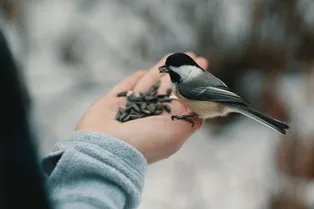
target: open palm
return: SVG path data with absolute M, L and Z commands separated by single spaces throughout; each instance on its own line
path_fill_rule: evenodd
M 168 74 L 160 74 L 158 70 L 159 66 L 163 65 L 168 55 L 163 58 L 150 70 L 141 70 L 117 84 L 115 87 L 102 98 L 93 104 L 81 120 L 76 129 L 78 131 L 89 131 L 100 132 L 119 138 L 137 149 L 145 156 L 149 164 L 168 157 L 176 152 L 191 135 L 200 128 L 203 122 L 201 119 L 194 119 L 195 126 L 191 128 L 191 124 L 182 120 L 171 120 L 171 115 L 179 115 L 184 113 L 188 110 L 178 101 L 174 100 L 169 104 L 171 108 L 171 113 L 164 112 L 160 115 L 147 117 L 122 123 L 116 120 L 115 117 L 118 111 L 119 107 L 125 107 L 127 98 L 115 96 L 120 92 L 125 91 L 133 91 L 136 95 L 140 92 L 145 92 L 149 90 L 153 84 L 160 80 L 161 84 L 157 94 L 166 94 L 167 89 L 171 88 L 171 82 Z M 192 52 L 186 53 L 193 58 L 203 69 L 207 69 L 207 62 L 204 58 L 198 57 Z

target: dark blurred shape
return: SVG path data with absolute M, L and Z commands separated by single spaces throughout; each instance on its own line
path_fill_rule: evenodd
M 0 106 L 1 115 L 0 120 L 0 148 L 1 158 L 0 181 L 1 199 L 0 208 L 38 208 L 42 209 L 50 208 L 48 202 L 44 185 L 44 180 L 38 165 L 37 153 L 33 145 L 33 137 L 30 131 L 28 122 L 29 104 L 29 99 L 27 91 L 19 73 L 13 57 L 10 50 L 4 34 L 0 30 L 0 95 L 1 99 Z
M 308 204 L 305 199 L 301 199 L 306 196 L 305 189 L 308 182 L 313 181 L 314 175 L 314 136 L 301 137 L 296 131 L 289 136 L 285 137 L 281 140 L 277 150 L 276 162 L 278 170 L 282 172 L 284 176 L 288 176 L 287 181 L 281 185 L 278 185 L 283 188 L 277 195 L 272 197 L 271 204 L 271 208 L 274 209 L 289 208 L 293 209 L 306 208 L 312 208 L 306 204 Z
M 263 91 L 262 94 L 261 98 L 263 98 L 261 101 L 261 109 L 265 114 L 270 115 L 275 118 L 282 121 L 289 121 L 290 119 L 287 108 L 284 102 L 279 98 L 275 96 L 275 94 L 270 91 Z
M 0 3 L 0 11 L 1 9 L 3 13 L 6 20 L 8 21 L 12 21 L 14 20 L 16 16 L 18 11 L 17 6 L 18 8 L 18 1 L 16 0 L 1 0 Z
M 299 137 L 296 133 L 280 141 L 277 152 L 277 161 L 278 169 L 282 172 L 290 176 L 300 178 L 307 180 L 313 180 L 314 176 L 314 137 Z
M 296 134 L 295 133 L 288 137 L 287 137 L 279 143 L 277 150 L 277 157 L 276 155 L 277 161 L 277 166 L 280 171 L 291 175 L 292 174 L 294 173 L 294 167 L 293 169 L 295 159 L 296 151 L 296 146 L 297 148 L 299 144 L 298 139 Z
M 77 66 L 82 62 L 82 58 L 80 56 L 80 50 L 82 50 L 82 46 L 79 45 L 80 40 L 79 39 L 78 33 L 77 33 L 74 32 L 69 35 L 63 38 L 60 45 L 60 50 L 61 60 L 62 60 L 67 64 L 74 65 L 72 66 Z
M 269 207 L 271 209 L 311 209 L 305 203 L 305 202 L 301 197 L 300 193 L 299 191 L 298 193 L 296 188 L 284 188 L 287 190 L 284 190 L 278 194 L 271 197 Z

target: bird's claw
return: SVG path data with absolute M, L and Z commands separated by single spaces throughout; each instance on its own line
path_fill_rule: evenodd
M 171 118 L 171 120 L 178 119 L 184 120 L 192 124 L 192 127 L 194 127 L 194 121 L 188 117 L 190 116 L 188 115 L 181 115 L 183 116 L 176 115 L 172 115 Z
M 192 127 L 194 127 L 194 121 L 193 120 L 189 118 L 185 118 L 186 119 L 183 119 L 192 124 Z

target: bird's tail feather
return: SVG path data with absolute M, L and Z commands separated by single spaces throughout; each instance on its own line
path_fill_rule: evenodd
M 286 134 L 286 130 L 284 129 L 289 129 L 289 126 L 284 123 L 280 121 L 269 117 L 264 115 L 261 113 L 255 110 L 253 110 L 247 107 L 242 106 L 238 106 L 234 109 L 236 109 L 236 111 L 250 118 L 267 126 L 283 134 Z

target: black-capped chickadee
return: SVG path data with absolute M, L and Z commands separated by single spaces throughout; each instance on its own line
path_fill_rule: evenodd
M 246 102 L 241 97 L 234 93 L 219 79 L 207 71 L 203 69 L 189 56 L 183 53 L 174 53 L 168 57 L 164 65 L 159 68 L 160 73 L 168 73 L 172 82 L 173 91 L 179 101 L 194 113 L 190 115 L 175 115 L 171 116 L 171 119 L 182 119 L 186 120 L 194 125 L 192 118 L 201 118 L 205 119 L 210 118 L 227 116 L 231 112 L 240 113 L 265 125 L 283 134 L 287 134 L 285 129 L 289 129 L 289 126 L 282 122 L 268 117 L 257 111 L 250 108 Z

